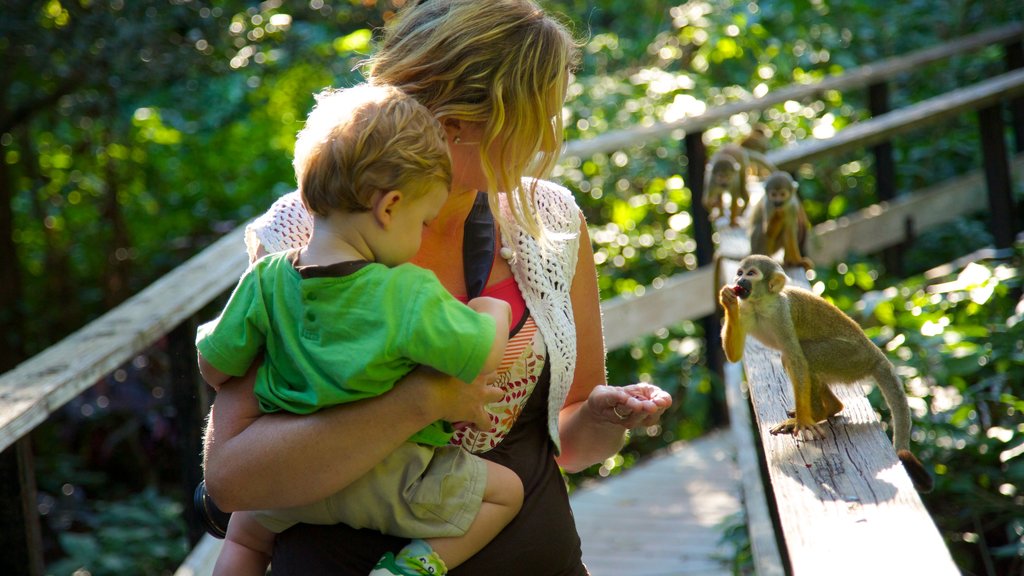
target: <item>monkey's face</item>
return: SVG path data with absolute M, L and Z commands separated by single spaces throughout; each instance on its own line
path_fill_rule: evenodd
M 782 186 L 776 186 L 768 189 L 766 193 L 772 206 L 777 208 L 785 204 L 790 199 L 790 191 L 788 187 Z
M 738 268 L 734 291 L 738 297 L 745 299 L 757 299 L 772 296 L 780 291 L 787 282 L 787 278 L 780 264 L 769 257 L 762 255 L 751 255 L 741 261 Z
M 762 274 L 760 270 L 754 267 L 744 267 L 742 266 L 738 269 L 735 284 L 732 288 L 733 292 L 741 299 L 747 299 L 751 294 L 754 287 L 754 283 L 762 279 Z
M 713 190 L 727 190 L 731 188 L 739 170 L 738 166 L 731 162 L 722 160 L 717 162 L 712 165 L 711 174 L 711 182 Z

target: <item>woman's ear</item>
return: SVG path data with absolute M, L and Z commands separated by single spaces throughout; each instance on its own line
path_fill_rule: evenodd
M 439 119 L 446 135 L 448 141 L 452 142 L 456 141 L 456 138 L 461 138 L 461 134 L 463 129 L 463 121 L 449 116 L 446 116 Z
M 382 228 L 387 229 L 391 224 L 393 217 L 393 212 L 402 199 L 402 193 L 396 189 L 389 191 L 381 191 L 375 192 L 372 199 L 371 210 L 375 219 Z

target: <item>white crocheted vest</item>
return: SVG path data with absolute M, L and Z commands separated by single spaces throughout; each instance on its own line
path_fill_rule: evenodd
M 500 196 L 504 223 L 501 230 L 503 247 L 511 249 L 512 253 L 508 261 L 515 279 L 530 312 L 547 345 L 550 364 L 551 382 L 548 403 L 548 432 L 559 452 L 558 416 L 567 396 L 574 375 L 576 358 L 576 337 L 570 291 L 576 267 L 579 244 L 579 228 L 582 222 L 578 206 L 568 189 L 546 181 L 538 181 L 536 191 L 537 208 L 546 229 L 552 233 L 551 247 L 545 249 L 525 230 L 518 226 L 509 211 L 505 194 Z M 301 247 L 307 242 L 312 230 L 312 220 L 296 191 L 279 198 L 268 211 L 247 226 L 245 234 L 246 245 L 251 258 L 261 244 L 268 253 Z

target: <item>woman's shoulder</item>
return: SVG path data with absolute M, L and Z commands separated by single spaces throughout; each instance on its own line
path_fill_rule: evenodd
M 538 201 L 555 202 L 577 208 L 577 204 L 571 191 L 565 187 L 552 181 L 540 179 L 526 178 L 523 181 L 523 185 L 527 187 L 534 186 L 535 193 L 537 197 Z
M 552 231 L 574 233 L 579 229 L 579 207 L 571 191 L 563 186 L 547 180 L 537 179 L 524 179 L 523 183 L 525 187 L 533 187 L 534 197 L 538 210 L 539 215 L 546 228 Z
M 248 224 L 245 233 L 245 242 L 251 259 L 257 254 L 258 248 L 262 246 L 266 252 L 275 252 L 303 246 L 307 243 L 312 229 L 312 219 L 305 207 L 298 191 L 293 191 L 278 198 L 265 213 Z

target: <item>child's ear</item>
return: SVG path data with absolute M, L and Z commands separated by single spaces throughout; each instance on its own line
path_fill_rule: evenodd
M 375 218 L 380 225 L 385 228 L 389 227 L 391 223 L 394 209 L 402 199 L 401 191 L 395 190 L 390 191 L 379 191 L 375 193 L 372 199 L 371 209 Z

